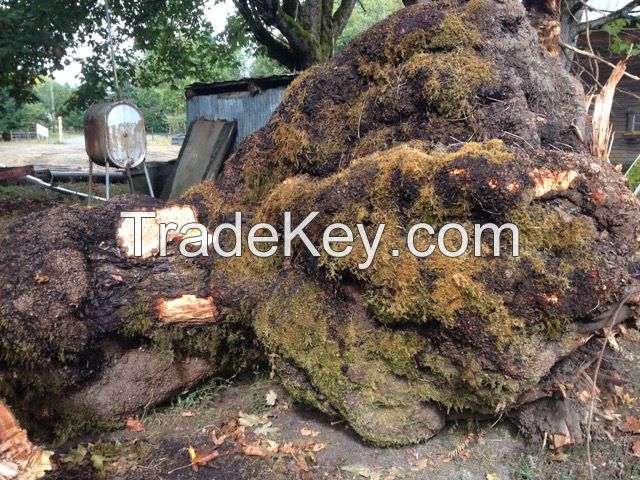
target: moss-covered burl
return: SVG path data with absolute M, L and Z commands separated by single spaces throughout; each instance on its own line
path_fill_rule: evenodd
M 541 49 L 519 1 L 444 0 L 406 8 L 362 34 L 331 62 L 308 69 L 294 82 L 269 124 L 244 141 L 217 182 L 196 186 L 176 205 L 191 206 L 197 220 L 213 228 L 242 210 L 246 226 L 265 221 L 281 229 L 285 211 L 299 222 L 313 210 L 320 213 L 305 232 L 318 247 L 325 227 L 336 222 L 365 226 L 371 238 L 379 223 L 387 226 L 378 253 L 368 270 L 357 267 L 367 257 L 357 237 L 353 253 L 343 258 L 315 257 L 298 245 L 293 256 L 186 259 L 171 245 L 168 257 L 129 258 L 116 238 L 121 210 L 163 208 L 151 198 L 131 197 L 91 209 L 60 207 L 30 216 L 6 228 L 0 245 L 0 392 L 27 423 L 66 433 L 80 414 L 101 423 L 164 400 L 210 375 L 251 369 L 255 364 L 270 362 L 287 389 L 298 400 L 345 419 L 361 437 L 378 445 L 400 445 L 427 440 L 442 428 L 450 411 L 493 415 L 512 410 L 564 358 L 583 344 L 595 322 L 602 321 L 636 285 L 639 205 L 616 168 L 589 155 L 572 130 L 584 129 L 585 115 L 581 86 Z M 438 253 L 423 259 L 411 255 L 405 246 L 407 230 L 417 223 L 429 223 L 436 229 L 457 222 L 472 232 L 474 224 L 513 223 L 520 227 L 520 257 L 512 256 L 511 235 L 503 236 L 501 255 L 495 258 L 490 234 L 475 240 L 484 256 L 473 257 L 473 249 L 455 260 Z M 212 302 L 189 316 L 168 319 L 158 305 L 189 295 Z M 416 245 L 423 250 L 435 240 L 421 232 Z M 634 315 L 628 305 L 621 317 Z

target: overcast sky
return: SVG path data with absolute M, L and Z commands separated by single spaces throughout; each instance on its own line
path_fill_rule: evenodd
M 208 0 L 206 8 L 206 13 L 207 17 L 213 26 L 216 32 L 222 31 L 226 24 L 226 20 L 228 15 L 233 12 L 234 8 L 231 0 L 226 0 L 222 3 L 214 4 L 214 0 Z M 78 86 L 80 83 L 80 73 L 81 67 L 79 63 L 74 61 L 63 70 L 58 71 L 53 74 L 53 78 L 60 83 L 67 83 L 72 86 Z M 90 47 L 81 47 L 79 50 L 71 55 L 75 57 L 86 57 L 90 55 L 91 51 Z

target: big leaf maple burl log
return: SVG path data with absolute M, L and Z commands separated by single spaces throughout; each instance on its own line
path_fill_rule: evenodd
M 244 141 L 217 182 L 198 185 L 172 205 L 133 196 L 90 209 L 64 206 L 21 219 L 4 230 L 0 255 L 0 392 L 23 418 L 60 426 L 77 414 L 108 420 L 164 399 L 210 375 L 246 369 L 268 357 L 292 396 L 347 421 L 358 434 L 377 445 L 400 445 L 426 440 L 442 429 L 449 411 L 491 414 L 515 408 L 557 363 L 582 345 L 593 330 L 605 324 L 622 299 L 636 287 L 639 204 L 616 168 L 589 155 L 574 133 L 585 128 L 581 87 L 540 47 L 519 1 L 446 0 L 407 7 L 364 33 L 333 60 L 304 72 L 293 84 L 268 125 Z M 335 258 L 323 253 L 317 257 L 298 244 L 289 258 L 280 251 L 266 259 L 253 256 L 185 258 L 174 243 L 162 258 L 153 239 L 141 258 L 134 258 L 120 211 L 153 210 L 165 221 L 204 223 L 210 230 L 244 212 L 243 239 L 253 224 L 266 221 L 282 232 L 285 211 L 298 222 L 314 211 L 320 212 L 305 231 L 316 247 L 321 248 L 324 228 L 336 222 L 365 228 L 371 238 L 380 224 L 386 225 L 377 254 L 367 269 L 360 233 L 349 256 Z M 473 234 L 475 224 L 516 224 L 519 228 L 519 256 L 513 256 L 513 238 L 504 234 L 497 257 L 492 235 L 476 236 L 465 255 L 454 259 L 437 252 L 425 259 L 408 252 L 406 233 L 416 224 L 429 223 L 436 231 L 448 223 L 458 223 Z M 415 240 L 420 251 L 435 241 L 423 229 Z M 627 304 L 616 322 L 633 315 L 633 304 Z M 234 239 L 226 235 L 221 242 L 229 249 Z M 452 235 L 448 245 L 454 251 L 458 244 Z

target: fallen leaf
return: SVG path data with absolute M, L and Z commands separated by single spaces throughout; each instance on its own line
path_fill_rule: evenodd
M 144 432 L 145 428 L 143 424 L 139 421 L 137 417 L 131 417 L 127 418 L 126 423 L 125 432 L 135 433 L 138 432 Z
M 254 430 L 255 435 L 260 436 L 266 436 L 278 433 L 279 431 L 280 430 L 276 427 L 272 427 L 272 422 L 268 422 L 261 426 L 260 426 Z
M 191 461 L 193 461 L 196 457 L 197 455 L 195 450 L 193 446 L 189 446 L 188 449 L 189 456 Z
M 321 432 L 310 429 L 306 427 L 304 427 L 300 430 L 300 434 L 304 436 L 317 437 L 320 433 Z
M 111 276 L 113 280 L 117 283 L 121 283 L 123 281 L 123 277 L 119 275 L 112 274 Z
M 411 470 L 414 471 L 420 471 L 426 469 L 430 464 L 430 463 L 429 459 L 425 458 L 423 458 L 418 461 L 412 465 Z
M 194 413 L 190 411 L 185 411 L 181 413 L 182 418 L 183 417 L 193 417 L 194 415 Z
M 322 443 L 310 442 L 304 445 L 303 444 L 302 450 L 307 451 L 309 451 L 315 453 L 319 452 L 325 449 L 327 445 Z
M 491 473 L 487 473 L 486 475 L 486 479 L 489 480 L 501 480 L 501 479 L 497 474 Z
M 267 407 L 268 406 L 275 406 L 275 405 L 277 401 L 277 395 L 275 391 L 271 390 L 266 394 L 265 398 Z
M 621 426 L 620 425 L 620 430 L 625 433 L 640 434 L 640 421 L 637 417 L 631 416 L 626 416 Z
M 88 452 L 87 448 L 83 445 L 79 445 L 74 449 L 70 450 L 67 454 L 59 456 L 62 463 L 67 463 L 75 465 L 83 462 L 85 457 Z
M 352 473 L 371 480 L 380 480 L 381 474 L 373 470 L 369 467 L 365 465 L 359 464 L 349 465 L 340 467 L 344 472 Z
M 265 448 L 258 444 L 248 444 L 243 446 L 242 450 L 245 455 L 250 456 L 266 457 L 271 455 L 277 452 L 277 446 L 274 452 L 272 448 Z
M 227 438 L 227 435 L 223 435 L 219 437 L 216 436 L 215 433 L 212 433 L 212 440 L 213 444 L 217 447 L 223 444 Z
M 296 452 L 296 450 L 293 446 L 293 444 L 294 443 L 290 442 L 282 445 L 280 449 L 281 453 L 288 454 L 292 454 Z
M 104 456 L 96 454 L 91 455 L 91 461 L 93 466 L 95 470 L 101 471 L 104 470 L 104 464 L 106 460 Z
M 568 460 L 569 459 L 569 455 L 563 452 L 557 452 L 549 457 L 550 461 L 560 462 L 564 462 Z
M 200 465 L 203 465 L 219 457 L 220 453 L 216 450 L 214 450 L 205 455 L 197 454 L 191 461 L 192 469 L 197 472 Z
M 259 415 L 246 414 L 240 411 L 238 417 L 238 424 L 241 426 L 252 427 L 264 424 L 268 422 L 266 415 L 258 416 Z
M 49 277 L 43 274 L 39 273 L 37 273 L 35 277 L 36 282 L 39 284 L 44 284 L 49 282 Z
M 631 448 L 633 456 L 640 457 L 640 440 L 639 440 L 632 443 Z

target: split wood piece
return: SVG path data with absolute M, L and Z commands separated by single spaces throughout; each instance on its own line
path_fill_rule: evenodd
M 28 439 L 26 430 L 22 429 L 10 409 L 0 400 L 0 480 L 30 480 L 43 477 L 47 471 L 52 469 L 50 458 L 53 452 L 43 450 L 33 445 Z
M 198 298 L 194 295 L 184 295 L 178 298 L 172 299 L 161 298 L 156 300 L 156 313 L 161 322 L 168 325 L 175 324 L 180 324 L 199 325 L 216 322 L 219 314 L 217 309 L 211 297 L 203 298 Z

